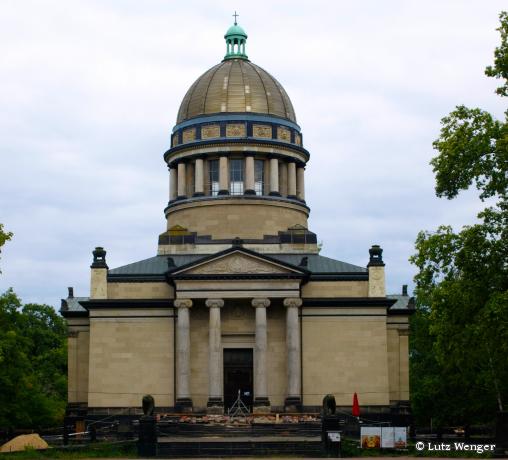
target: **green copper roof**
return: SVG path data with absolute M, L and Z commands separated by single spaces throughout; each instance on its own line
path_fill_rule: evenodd
M 247 38 L 247 35 L 243 28 L 235 23 L 235 24 L 230 27 L 227 31 L 224 37 L 225 39 L 234 35 L 238 36 L 242 36 L 246 38 Z
M 307 257 L 308 264 L 305 268 L 312 273 L 317 274 L 367 273 L 367 269 L 363 267 L 358 266 L 316 254 L 266 254 L 266 256 L 284 263 L 292 265 L 298 268 L 303 256 Z M 109 270 L 108 275 L 163 275 L 168 269 L 167 256 L 158 255 L 147 259 Z M 203 254 L 175 255 L 170 256 L 173 260 L 175 266 L 178 267 L 209 258 L 211 254 Z M 264 255 L 260 254 L 261 258 Z
M 245 53 L 245 48 L 246 40 L 248 36 L 242 27 L 237 24 L 236 19 L 236 12 L 234 25 L 229 28 L 224 36 L 226 41 L 227 51 L 224 60 L 233 59 L 243 59 L 247 61 L 248 57 Z

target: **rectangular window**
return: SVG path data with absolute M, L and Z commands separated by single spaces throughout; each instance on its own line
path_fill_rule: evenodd
M 263 195 L 264 183 L 264 160 L 255 160 L 255 191 L 256 195 Z
M 243 159 L 232 159 L 229 164 L 230 174 L 230 195 L 242 195 L 244 192 L 244 163 Z
M 208 191 L 211 196 L 217 196 L 219 191 L 219 160 L 209 160 L 209 186 Z

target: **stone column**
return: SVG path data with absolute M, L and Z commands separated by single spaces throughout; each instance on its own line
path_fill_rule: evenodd
M 218 195 L 229 195 L 229 187 L 228 164 L 228 157 L 222 155 L 219 159 L 219 188 Z
M 177 169 L 175 166 L 171 166 L 169 170 L 169 201 L 173 201 L 176 200 L 177 196 Z
M 221 317 L 220 310 L 224 305 L 223 299 L 206 299 L 206 305 L 209 309 L 209 357 L 208 364 L 209 394 L 207 406 L 207 413 L 223 414 L 224 408 L 222 384 L 221 347 Z
M 195 162 L 195 187 L 193 196 L 204 196 L 204 162 L 203 158 L 198 158 Z
M 190 331 L 189 310 L 192 305 L 192 300 L 188 299 L 175 299 L 174 304 L 178 312 L 177 320 L 176 341 L 176 388 L 176 396 L 175 409 L 179 412 L 192 412 L 192 400 L 190 396 Z
M 304 177 L 305 169 L 302 165 L 297 168 L 297 184 L 296 182 L 297 199 L 298 199 L 302 201 L 305 201 L 305 188 Z
M 271 158 L 270 161 L 270 193 L 268 194 L 275 196 L 280 196 L 279 185 L 278 159 L 276 158 Z
M 254 162 L 254 158 L 251 154 L 245 157 L 245 188 L 244 195 L 255 195 L 255 185 Z
M 296 169 L 296 165 L 294 161 L 292 161 L 288 163 L 288 198 L 295 199 L 297 198 L 297 184 Z
M 299 320 L 299 308 L 302 304 L 302 298 L 287 298 L 282 302 L 286 308 L 286 335 L 287 357 L 287 375 L 288 379 L 287 396 L 285 403 L 285 410 L 289 412 L 301 410 L 301 350 Z
M 180 162 L 179 164 L 178 162 L 178 194 L 177 199 L 183 199 L 187 198 L 186 191 L 187 193 L 186 186 L 186 165 L 184 162 Z
M 266 309 L 270 304 L 270 300 L 266 298 L 252 299 L 252 306 L 255 307 L 255 325 L 256 323 L 255 336 L 254 365 L 254 393 L 255 397 L 253 405 L 254 405 L 253 411 L 256 413 L 269 413 L 271 408 L 268 396 L 267 381 L 267 328 Z

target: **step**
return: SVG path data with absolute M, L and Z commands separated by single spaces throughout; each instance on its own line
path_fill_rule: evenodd
M 217 436 L 199 437 L 170 436 L 158 438 L 158 457 L 219 457 L 265 455 L 279 455 L 324 456 L 320 436 L 305 437 L 301 436 L 259 436 L 254 439 L 248 436 L 224 437 Z
M 245 436 L 254 437 L 275 435 L 280 436 L 320 436 L 321 432 L 321 423 L 276 424 L 229 425 L 198 424 L 176 423 L 169 423 L 159 422 L 157 426 L 160 435 L 171 436 L 181 435 L 188 436 L 225 436 L 229 437 L 236 436 Z

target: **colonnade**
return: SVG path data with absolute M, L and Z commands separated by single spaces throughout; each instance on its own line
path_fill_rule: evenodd
M 194 160 L 180 161 L 169 166 L 169 200 L 171 201 L 209 194 L 205 187 L 205 158 L 198 158 Z M 291 160 L 287 161 L 272 157 L 267 160 L 269 164 L 268 170 L 269 196 L 281 196 L 281 186 L 279 178 L 279 164 L 287 165 L 287 198 L 305 201 L 304 166 Z M 255 194 L 255 164 L 253 155 L 245 155 L 244 195 Z M 219 156 L 219 195 L 229 195 L 229 156 Z M 188 177 L 187 170 L 191 165 L 194 170 L 193 190 L 189 192 L 187 181 Z
M 210 412 L 223 412 L 222 368 L 221 364 L 222 346 L 221 321 L 221 309 L 224 305 L 224 299 L 206 299 L 205 304 L 209 310 L 208 374 L 208 401 L 207 405 Z M 286 309 L 286 342 L 287 364 L 287 393 L 286 404 L 296 405 L 301 404 L 301 345 L 299 321 L 299 308 L 302 304 L 302 298 L 285 298 L 282 303 Z M 272 302 L 267 298 L 253 298 L 250 303 L 255 309 L 254 381 L 254 407 L 261 411 L 270 410 L 270 403 L 268 389 L 267 360 L 267 309 Z M 191 407 L 192 403 L 190 389 L 190 331 L 189 310 L 193 304 L 192 299 L 178 299 L 173 302 L 177 310 L 176 349 L 176 405 L 180 407 Z

